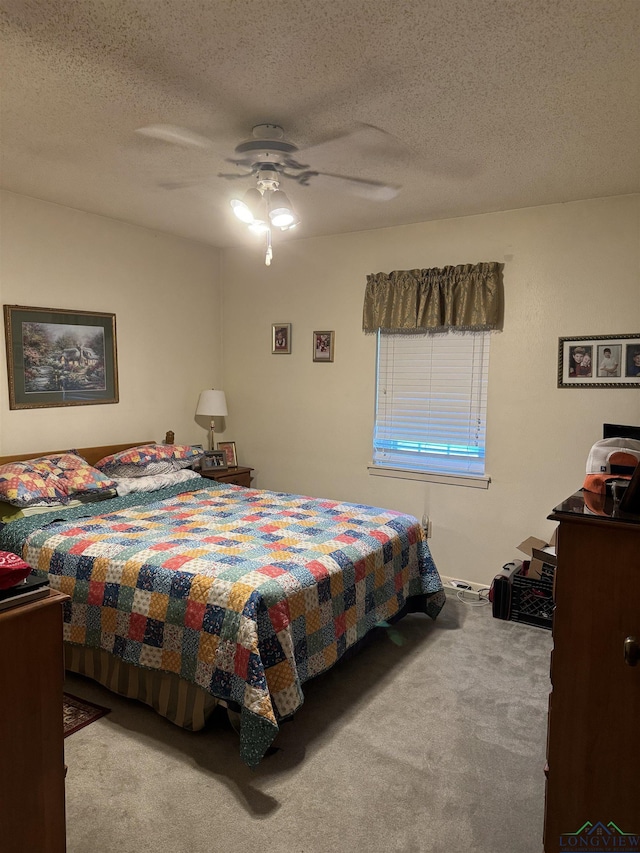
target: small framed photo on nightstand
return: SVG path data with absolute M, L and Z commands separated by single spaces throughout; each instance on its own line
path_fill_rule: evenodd
M 221 450 L 216 450 L 212 451 L 206 451 L 204 455 L 201 459 L 201 471 L 219 471 L 226 470 L 228 466 L 225 452 Z
M 225 454 L 228 467 L 238 467 L 236 448 L 236 444 L 232 440 L 227 442 L 218 442 L 217 446 L 218 450 L 222 450 Z

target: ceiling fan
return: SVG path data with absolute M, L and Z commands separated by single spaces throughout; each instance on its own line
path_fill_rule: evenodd
M 345 190 L 373 201 L 385 201 L 394 198 L 400 192 L 400 186 L 380 181 L 318 171 L 299 159 L 300 155 L 316 154 L 325 147 L 352 143 L 357 136 L 364 133 L 383 139 L 388 149 L 391 135 L 375 127 L 364 125 L 359 130 L 330 140 L 302 151 L 285 137 L 283 128 L 275 124 L 261 124 L 253 127 L 252 137 L 238 144 L 234 150 L 235 157 L 225 158 L 241 171 L 230 173 L 218 173 L 218 177 L 230 180 L 252 177 L 256 183 L 242 197 L 231 199 L 231 205 L 236 216 L 254 232 L 266 235 L 265 263 L 269 265 L 273 256 L 271 233 L 273 227 L 288 231 L 299 224 L 300 219 L 288 197 L 280 188 L 281 179 L 289 179 L 304 187 L 314 183 Z M 136 130 L 142 135 L 185 146 L 205 149 L 214 147 L 212 141 L 185 128 L 168 125 L 153 125 Z M 177 188 L 195 183 L 190 181 L 163 185 L 169 188 Z

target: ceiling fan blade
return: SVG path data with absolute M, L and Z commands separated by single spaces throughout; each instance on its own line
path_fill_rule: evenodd
M 250 172 L 245 173 L 218 173 L 215 175 L 204 176 L 181 180 L 160 182 L 158 186 L 164 189 L 172 190 L 189 188 L 194 186 L 210 184 L 219 178 L 230 180 L 243 179 L 251 176 Z
M 251 172 L 249 171 L 243 173 L 217 173 L 217 177 L 229 180 L 233 180 L 242 178 L 246 178 L 251 176 Z
M 331 190 L 335 187 L 344 189 L 354 194 L 373 201 L 387 201 L 396 197 L 402 188 L 398 185 L 385 183 L 377 181 L 320 172 L 311 179 L 312 185 L 320 188 L 325 187 Z
M 320 160 L 332 161 L 337 157 L 351 156 L 355 154 L 369 158 L 380 156 L 387 158 L 391 156 L 395 158 L 405 157 L 412 154 L 409 148 L 396 137 L 390 133 L 373 125 L 363 124 L 355 129 L 336 136 L 312 146 L 303 148 L 296 152 L 296 158 L 309 162 L 315 167 Z
M 159 183 L 158 186 L 163 189 L 174 190 L 187 188 L 204 184 L 211 180 L 211 178 L 195 178 L 179 181 L 164 181 Z
M 135 132 L 148 137 L 161 140 L 173 144 L 177 144 L 186 147 L 205 149 L 209 149 L 213 148 L 213 142 L 207 138 L 186 128 L 165 124 L 158 124 L 144 127 L 137 128 Z

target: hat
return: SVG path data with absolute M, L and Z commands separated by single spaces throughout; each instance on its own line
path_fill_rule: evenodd
M 18 584 L 31 573 L 31 567 L 18 556 L 10 552 L 0 551 L 0 590 L 7 589 Z
M 611 516 L 611 501 L 609 501 L 609 512 L 606 511 L 606 494 L 590 491 L 585 489 L 583 493 L 584 501 L 584 514 L 606 515 Z
M 640 440 L 620 437 L 615 437 L 597 441 L 592 447 L 587 460 L 586 469 L 586 476 L 582 488 L 591 492 L 605 494 L 608 481 L 612 479 L 630 479 L 636 467 L 640 461 Z

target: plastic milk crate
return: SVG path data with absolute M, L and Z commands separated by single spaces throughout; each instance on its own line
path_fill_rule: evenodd
M 536 626 L 551 629 L 554 605 L 553 594 L 553 588 L 555 567 L 546 563 L 542 565 L 541 578 L 528 578 L 519 571 L 513 576 L 510 620 Z

